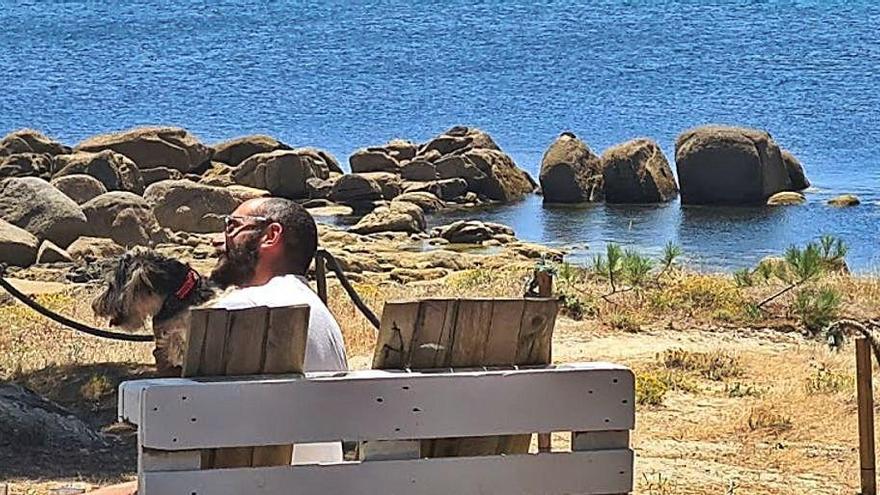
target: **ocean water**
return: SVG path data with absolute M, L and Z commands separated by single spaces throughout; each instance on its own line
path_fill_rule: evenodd
M 513 205 L 433 218 L 434 223 L 467 216 L 510 224 L 522 239 L 579 246 L 574 259 L 586 258 L 610 241 L 656 253 L 668 240 L 681 244 L 691 261 L 708 270 L 732 270 L 826 233 L 842 237 L 851 245 L 850 265 L 861 272 L 878 268 L 878 188 L 880 177 L 880 6 L 871 2 L 794 1 L 678 2 L 419 1 L 287 2 L 200 1 L 0 2 L 0 132 L 31 126 L 71 144 L 89 135 L 146 124 L 183 125 L 208 143 L 255 132 L 271 134 L 291 144 L 324 147 L 344 161 L 353 150 L 397 137 L 424 140 L 457 123 L 485 128 L 518 163 L 536 177 L 543 151 L 562 130 L 573 131 L 596 151 L 641 135 L 657 139 L 671 161 L 678 132 L 706 122 L 762 127 L 801 159 L 814 186 L 807 206 L 786 208 L 704 208 L 679 205 L 544 207 L 537 196 Z M 823 204 L 838 193 L 858 193 L 863 205 L 839 211 Z

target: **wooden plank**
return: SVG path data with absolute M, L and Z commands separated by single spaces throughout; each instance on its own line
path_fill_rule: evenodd
M 416 302 L 392 302 L 384 306 L 373 364 L 374 369 L 405 369 L 409 364 L 412 338 L 418 322 L 420 304 Z
M 145 388 L 141 398 L 143 445 L 168 450 L 337 441 L 341 438 L 387 440 L 513 434 L 540 431 L 591 431 L 631 429 L 634 423 L 634 381 L 632 371 L 620 366 L 606 363 L 587 363 L 538 369 L 444 373 L 354 372 L 343 375 L 201 382 L 173 381 L 167 385 L 153 385 Z
M 139 453 L 139 472 L 185 471 L 200 469 L 200 451 L 196 450 L 178 451 L 167 451 L 142 448 Z
M 553 278 L 550 272 L 538 269 L 534 270 L 534 278 L 537 283 L 538 289 L 538 297 L 549 298 L 553 296 Z M 538 452 L 541 453 L 550 452 L 552 449 L 551 433 L 547 432 L 538 434 Z
M 516 365 L 532 365 L 549 364 L 552 359 L 551 348 L 553 331 L 558 310 L 558 302 L 554 299 L 526 299 L 520 329 L 519 340 L 517 352 Z
M 324 304 L 327 304 L 328 299 L 327 290 L 326 265 L 325 260 L 320 253 L 314 258 L 315 270 L 315 275 L 317 291 L 316 291 L 319 297 Z
M 204 347 L 196 374 L 186 376 L 218 376 L 223 375 L 225 368 L 224 358 L 225 358 L 226 339 L 229 320 L 229 311 L 222 309 L 208 309 L 207 324 L 205 330 Z
M 492 320 L 494 302 L 490 300 L 461 300 L 459 304 L 455 332 L 453 333 L 451 367 L 465 367 L 482 366 L 484 353 Z
M 410 346 L 410 359 L 407 367 L 413 369 L 425 369 L 443 366 L 446 361 L 445 357 L 449 352 L 448 347 L 448 334 L 444 337 L 444 332 L 448 332 L 454 327 L 455 309 L 455 302 L 448 300 L 425 300 L 420 303 L 419 327 L 414 328 L 413 336 Z
M 407 459 L 418 459 L 420 456 L 420 442 L 417 440 L 398 440 L 396 441 L 368 441 L 360 443 L 359 456 L 362 461 L 398 460 Z
M 208 322 L 209 311 L 203 308 L 196 308 L 191 311 L 190 324 L 187 335 L 187 351 L 184 360 L 182 376 L 193 376 L 198 373 L 204 348 L 205 334 Z
M 587 451 L 629 448 L 630 434 L 630 430 L 621 430 L 617 431 L 608 431 L 572 432 L 572 450 L 577 451 Z
M 267 333 L 264 349 L 264 361 L 261 366 L 261 373 L 302 373 L 304 369 L 305 351 L 307 344 L 308 329 L 310 312 L 308 306 L 292 306 L 294 307 L 272 308 L 269 314 Z M 290 464 L 293 453 L 293 444 L 268 446 L 254 448 L 252 466 L 274 466 Z
M 486 495 L 528 495 L 609 494 L 630 492 L 633 485 L 633 452 L 627 449 L 590 452 L 552 453 L 541 455 L 520 455 L 384 461 L 246 469 L 145 473 L 142 485 L 145 495 L 190 494 L 203 495 L 278 494 L 295 492 L 300 495 L 355 494 Z
M 866 338 L 857 338 L 856 343 L 857 392 L 859 435 L 860 471 L 861 493 L 865 495 L 876 495 L 875 436 L 874 425 L 874 412 L 872 378 L 872 369 L 870 345 Z

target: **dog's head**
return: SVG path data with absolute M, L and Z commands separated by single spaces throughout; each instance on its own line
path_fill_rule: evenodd
M 109 318 L 110 325 L 135 330 L 144 326 L 145 321 L 159 313 L 166 299 L 174 296 L 190 273 L 190 268 L 185 264 L 144 248 L 134 248 L 120 257 L 112 270 L 108 273 L 103 291 L 93 300 L 92 308 L 96 316 Z

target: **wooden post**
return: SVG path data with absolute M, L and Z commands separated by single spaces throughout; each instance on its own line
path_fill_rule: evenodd
M 858 411 L 859 419 L 859 440 L 860 462 L 861 495 L 876 495 L 875 443 L 874 430 L 874 417 L 871 356 L 870 345 L 866 338 L 856 338 L 857 390 Z
M 326 268 L 325 260 L 321 254 L 320 250 L 314 260 L 315 266 L 315 274 L 318 296 L 326 305 L 328 300 L 327 291 Z
M 553 283 L 552 276 L 549 272 L 541 270 L 534 270 L 534 276 L 538 286 L 538 296 L 546 298 L 552 297 L 553 291 Z M 538 433 L 538 449 L 540 453 L 551 452 L 551 433 Z

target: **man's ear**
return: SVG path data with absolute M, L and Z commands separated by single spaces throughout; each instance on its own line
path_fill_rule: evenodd
M 262 243 L 261 243 L 263 247 L 271 247 L 282 244 L 282 240 L 283 228 L 280 224 L 276 223 L 271 223 L 266 229 L 264 233 Z

